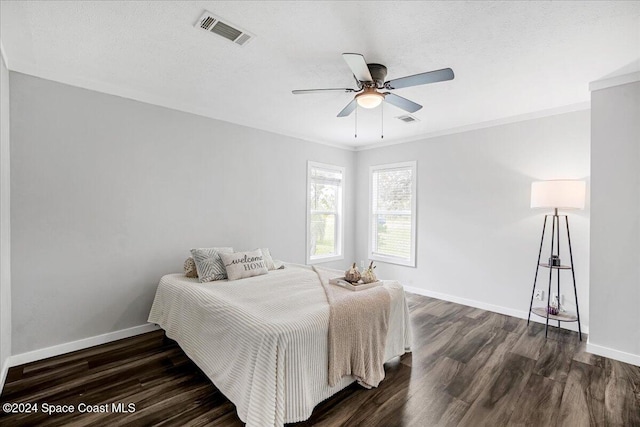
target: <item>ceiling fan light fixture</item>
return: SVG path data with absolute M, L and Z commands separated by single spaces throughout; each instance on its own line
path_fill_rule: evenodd
M 333 91 L 358 94 L 337 114 L 337 117 L 346 117 L 356 111 L 358 106 L 368 109 L 377 108 L 383 101 L 409 113 L 414 113 L 422 108 L 421 105 L 388 91 L 396 89 L 410 87 L 451 80 L 455 77 L 452 69 L 448 68 L 425 72 L 386 81 L 387 67 L 377 63 L 367 63 L 363 55 L 355 53 L 343 53 L 343 58 L 352 72 L 352 76 L 357 82 L 357 89 L 345 88 L 312 89 L 294 90 L 292 94 L 303 94 Z M 386 91 L 380 93 L 378 89 Z
M 376 107 L 380 105 L 384 99 L 384 95 L 383 95 L 372 88 L 366 88 L 363 93 L 357 95 L 356 100 L 359 106 L 364 108 L 371 109 Z

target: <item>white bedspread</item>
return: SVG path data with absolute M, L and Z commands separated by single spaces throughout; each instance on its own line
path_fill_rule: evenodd
M 316 405 L 353 382 L 353 377 L 346 377 L 332 388 L 328 384 L 328 337 L 329 308 L 325 294 L 317 275 L 310 267 L 288 264 L 286 269 L 271 271 L 266 275 L 241 280 L 200 283 L 181 274 L 166 275 L 161 279 L 149 317 L 149 321 L 161 325 L 168 337 L 177 341 L 185 352 L 236 406 L 239 418 L 249 426 L 281 426 L 285 423 L 307 420 Z M 394 281 L 386 281 L 385 285 L 391 294 L 391 312 L 385 352 L 385 361 L 403 354 L 410 349 L 411 335 L 407 306 L 402 286 Z

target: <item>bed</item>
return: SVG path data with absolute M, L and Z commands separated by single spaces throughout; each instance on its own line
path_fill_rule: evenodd
M 329 305 L 319 277 L 311 267 L 287 263 L 286 268 L 272 271 L 268 274 L 239 280 L 202 283 L 179 274 L 167 274 L 160 281 L 148 320 L 164 329 L 168 337 L 176 341 L 184 351 L 211 380 L 221 392 L 235 404 L 239 418 L 249 426 L 279 426 L 308 419 L 316 405 L 353 382 L 355 378 L 346 376 L 331 388 L 328 383 L 328 356 L 327 335 L 329 320 Z M 396 281 L 384 281 L 391 298 L 389 325 L 385 350 L 385 361 L 410 351 L 411 334 L 407 305 L 402 286 Z

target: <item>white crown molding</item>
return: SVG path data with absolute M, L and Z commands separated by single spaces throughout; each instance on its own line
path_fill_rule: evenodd
M 471 124 L 459 127 L 432 132 L 401 140 L 365 145 L 356 147 L 355 151 L 360 151 L 395 145 L 425 140 L 431 139 L 442 136 L 467 132 L 487 128 L 530 120 L 590 109 L 590 101 L 587 101 L 559 107 L 542 110 L 498 119 Z
M 56 345 L 28 352 L 10 356 L 8 359 L 8 366 L 12 367 L 68 353 L 107 343 L 118 340 L 146 333 L 159 329 L 156 324 L 148 323 L 126 329 L 115 331 L 71 342 Z
M 590 353 L 602 356 L 620 361 L 626 363 L 635 365 L 640 367 L 640 355 L 633 354 L 603 346 L 591 343 L 589 338 L 586 345 L 586 351 Z
M 589 90 L 594 91 L 622 85 L 636 82 L 640 82 L 640 71 L 631 73 L 613 77 L 594 81 L 589 84 Z
M 524 319 L 528 319 L 528 313 L 529 312 L 491 304 L 483 302 L 455 296 L 420 288 L 403 285 L 405 291 L 412 293 L 464 305 L 514 317 Z M 577 332 L 578 330 L 577 325 L 573 323 L 564 323 L 562 329 L 565 329 Z M 545 324 L 545 320 L 532 315 L 530 320 L 538 323 Z M 588 334 L 589 330 L 588 325 L 582 325 L 582 334 Z

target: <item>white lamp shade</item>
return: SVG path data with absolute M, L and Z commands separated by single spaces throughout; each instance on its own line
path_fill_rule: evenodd
M 586 185 L 585 181 L 569 180 L 551 180 L 545 181 L 533 182 L 531 188 L 531 208 L 550 208 L 573 209 L 584 209 L 585 205 Z

